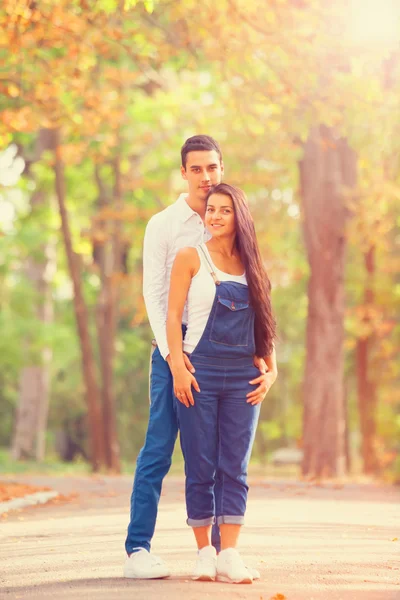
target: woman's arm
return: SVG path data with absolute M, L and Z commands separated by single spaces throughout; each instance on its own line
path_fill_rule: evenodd
M 172 267 L 168 305 L 167 322 L 167 339 L 170 355 L 168 360 L 174 380 L 174 391 L 178 399 L 187 406 L 194 404 L 191 386 L 200 391 L 196 380 L 192 374 L 187 370 L 184 359 L 182 345 L 182 316 L 192 278 L 198 270 L 200 261 L 197 252 L 194 248 L 183 248 L 178 252 Z
M 255 357 L 254 363 L 256 367 L 260 369 L 261 375 L 257 378 L 249 382 L 254 385 L 258 384 L 258 387 L 247 395 L 247 403 L 253 404 L 253 405 L 261 403 L 264 399 L 270 388 L 276 380 L 278 374 L 276 357 L 275 346 L 273 344 L 273 349 L 270 355 L 263 358 Z M 268 370 L 264 370 L 266 366 Z
M 270 355 L 266 357 L 264 357 L 264 360 L 268 368 L 268 372 L 273 373 L 275 376 L 275 380 L 276 378 L 278 373 L 277 366 L 276 354 L 275 349 L 275 345 L 273 345 L 273 349 Z

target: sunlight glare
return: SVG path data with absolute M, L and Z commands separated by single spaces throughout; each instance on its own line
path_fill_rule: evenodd
M 400 45 L 400 0 L 352 0 L 349 15 L 349 25 L 351 38 L 357 44 L 365 44 L 391 46 Z

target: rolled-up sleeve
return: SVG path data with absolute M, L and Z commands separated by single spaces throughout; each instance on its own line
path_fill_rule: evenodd
M 165 291 L 167 266 L 168 244 L 168 231 L 166 222 L 157 215 L 149 221 L 146 228 L 144 240 L 143 255 L 143 294 L 146 308 L 150 324 L 161 354 L 165 360 L 169 353 L 166 332 L 166 306 Z

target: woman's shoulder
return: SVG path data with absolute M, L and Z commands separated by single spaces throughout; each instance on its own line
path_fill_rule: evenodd
M 183 265 L 183 264 L 192 267 L 197 267 L 199 263 L 199 255 L 196 247 L 184 247 L 179 249 L 176 255 L 175 261 Z
M 199 256 L 198 252 L 196 247 L 191 247 L 187 246 L 189 247 L 184 247 L 179 249 L 176 255 L 177 258 L 184 259 L 192 260 Z

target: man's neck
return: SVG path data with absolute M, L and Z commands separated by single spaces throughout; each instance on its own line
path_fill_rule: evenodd
M 194 211 L 198 213 L 204 222 L 205 217 L 206 207 L 206 202 L 203 200 L 194 197 L 194 199 L 189 193 L 187 197 L 186 196 L 186 201 L 190 208 Z

